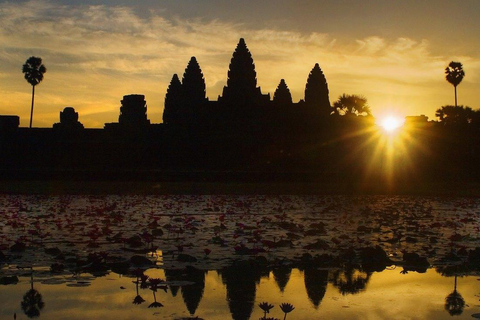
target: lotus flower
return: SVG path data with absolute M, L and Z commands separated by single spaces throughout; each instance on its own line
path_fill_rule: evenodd
M 144 302 L 146 301 L 139 295 L 138 295 L 134 298 L 133 303 L 134 304 L 138 305 L 143 303 Z
M 286 320 L 287 314 L 294 310 L 295 308 L 292 304 L 288 303 L 281 303 L 280 306 L 281 310 L 285 313 L 284 320 Z
M 160 302 L 156 302 L 156 301 L 152 303 L 147 307 L 150 308 L 154 308 L 163 307 L 163 303 L 162 305 Z
M 270 304 L 267 302 L 263 302 L 258 305 L 264 312 L 264 318 L 266 318 L 266 314 L 269 313 L 269 312 L 274 306 Z

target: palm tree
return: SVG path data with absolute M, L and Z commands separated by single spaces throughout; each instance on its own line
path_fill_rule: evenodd
M 341 115 L 364 115 L 368 116 L 371 115 L 371 110 L 367 103 L 367 99 L 365 97 L 357 95 L 352 95 L 342 94 L 338 99 L 333 105 L 333 113 Z
M 353 267 L 348 267 L 344 270 L 340 270 L 334 271 L 333 276 L 333 285 L 338 288 L 339 292 L 343 295 L 352 294 L 356 294 L 364 291 L 370 279 L 370 274 L 366 272 L 360 270 Z
M 457 315 L 461 315 L 463 312 L 465 305 L 465 300 L 457 290 L 457 274 L 455 274 L 454 291 L 448 295 L 445 299 L 445 304 L 444 306 L 446 311 L 452 316 Z
M 31 108 L 30 123 L 29 127 L 31 128 L 32 126 L 33 110 L 34 102 L 35 86 L 39 84 L 43 79 L 43 74 L 47 71 L 46 67 L 42 64 L 42 60 L 40 57 L 36 57 L 32 56 L 26 60 L 26 62 L 23 66 L 22 71 L 26 80 L 32 85 L 32 97 Z
M 463 68 L 462 63 L 453 61 L 446 67 L 445 71 L 446 75 L 446 80 L 454 86 L 455 94 L 455 107 L 457 107 L 457 91 L 456 89 L 457 87 L 463 79 L 465 75 Z
M 31 286 L 30 290 L 25 293 L 21 302 L 21 307 L 25 314 L 29 318 L 35 318 L 40 316 L 40 311 L 44 308 L 45 304 L 42 296 L 38 291 L 34 289 L 33 282 L 33 267 L 31 270 Z
M 461 105 L 460 106 L 456 106 L 446 105 L 448 106 L 443 106 L 439 109 L 437 109 L 435 114 L 444 125 L 449 126 L 456 126 L 463 127 L 467 126 L 473 122 L 476 117 L 477 111 L 467 106 L 465 107 Z
M 45 304 L 43 301 L 42 295 L 36 290 L 35 289 L 31 289 L 25 293 L 23 297 L 23 299 L 21 303 L 21 307 L 27 317 L 32 318 L 38 317 L 40 316 L 40 312 L 43 308 Z

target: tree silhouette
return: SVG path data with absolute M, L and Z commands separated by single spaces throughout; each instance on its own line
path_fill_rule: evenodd
M 447 106 L 443 106 L 439 109 L 437 109 L 435 114 L 439 119 L 445 126 L 460 126 L 464 127 L 470 124 L 477 117 L 478 111 L 474 111 L 471 107 L 458 106 L 454 106 L 448 105 Z
M 456 290 L 451 293 L 445 298 L 445 309 L 449 314 L 453 316 L 456 315 L 461 315 L 463 312 L 465 305 L 465 301 L 461 295 L 462 294 L 458 293 Z
M 166 124 L 178 124 L 178 119 L 179 113 L 182 108 L 182 101 L 183 97 L 182 92 L 182 85 L 179 79 L 177 74 L 174 74 L 171 81 L 166 93 L 164 106 L 163 121 Z
M 465 75 L 462 64 L 460 62 L 456 62 L 452 61 L 446 68 L 445 70 L 446 76 L 446 80 L 454 86 L 455 96 L 455 108 L 457 105 L 457 87 L 461 82 L 463 79 Z
M 281 80 L 274 94 L 273 101 L 275 105 L 282 106 L 287 106 L 292 104 L 292 97 L 289 89 L 287 85 L 286 84 L 284 79 L 281 79 Z
M 345 270 L 338 270 L 334 271 L 332 284 L 339 289 L 339 292 L 343 295 L 352 294 L 356 294 L 365 290 L 365 288 L 370 278 L 370 274 L 359 270 L 349 265 Z
M 459 292 L 457 292 L 457 274 L 455 274 L 454 291 L 448 295 L 445 299 L 445 310 L 452 316 L 457 315 L 461 315 L 463 312 L 465 305 L 465 301 Z
M 45 304 L 43 301 L 42 295 L 36 290 L 34 289 L 30 289 L 30 290 L 26 292 L 21 303 L 21 307 L 27 317 L 32 318 L 38 317 L 40 316 L 40 312 L 43 308 Z
M 28 58 L 23 66 L 22 71 L 27 82 L 32 85 L 32 94 L 31 109 L 30 122 L 29 126 L 31 129 L 32 125 L 33 112 L 34 102 L 35 86 L 39 84 L 43 80 L 44 74 L 47 70 L 45 66 L 42 64 L 42 60 L 40 57 L 36 57 L 32 56 L 33 57 Z
M 40 317 L 40 311 L 44 308 L 45 304 L 42 296 L 38 291 L 34 289 L 33 284 L 33 270 L 31 270 L 31 286 L 30 290 L 25 293 L 21 302 L 21 307 L 27 317 L 31 318 Z
M 356 116 L 364 115 L 366 116 L 371 115 L 371 111 L 367 103 L 367 98 L 357 95 L 350 95 L 342 94 L 339 98 L 333 105 L 333 113 L 341 115 L 358 115 Z
M 331 112 L 331 107 L 329 99 L 329 91 L 327 82 L 325 77 L 317 62 L 314 67 L 311 71 L 308 77 L 306 85 L 305 94 L 305 103 L 311 107 L 318 108 L 319 112 L 323 115 L 329 115 Z

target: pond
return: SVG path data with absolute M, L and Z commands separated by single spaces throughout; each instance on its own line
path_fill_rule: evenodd
M 147 196 L 64 196 L 0 195 L 0 319 L 42 318 L 47 319 L 262 319 L 403 319 L 421 319 L 480 318 L 480 212 L 478 199 L 401 196 L 221 196 Z

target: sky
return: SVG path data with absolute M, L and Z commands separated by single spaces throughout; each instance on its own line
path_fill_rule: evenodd
M 327 79 L 332 105 L 342 93 L 365 95 L 375 118 L 380 119 L 392 115 L 400 117 L 424 114 L 435 121 L 435 110 L 442 106 L 454 104 L 454 88 L 445 79 L 444 69 L 450 61 L 463 62 L 465 78 L 458 88 L 458 104 L 480 109 L 480 18 L 480 0 L 379 0 L 369 1 L 343 0 L 266 0 L 262 1 L 190 0 L 161 1 L 93 0 L 82 1 L 62 0 L 0 1 L 0 115 L 20 115 L 20 126 L 28 126 L 30 114 L 31 88 L 21 73 L 22 66 L 29 56 L 41 57 L 47 69 L 43 82 L 36 87 L 33 126 L 50 127 L 59 120 L 59 113 L 67 106 L 74 107 L 79 114 L 79 120 L 88 128 L 102 128 L 104 123 L 118 122 L 120 100 L 127 94 L 144 94 L 147 102 L 148 116 L 152 123 L 161 123 L 165 94 L 173 74 L 183 75 L 190 57 L 195 56 L 204 74 L 209 100 L 216 100 L 226 84 L 229 63 L 239 38 L 244 38 L 255 62 L 258 87 L 272 96 L 281 79 L 285 79 L 295 102 L 303 99 L 307 77 L 315 62 L 319 64 Z

